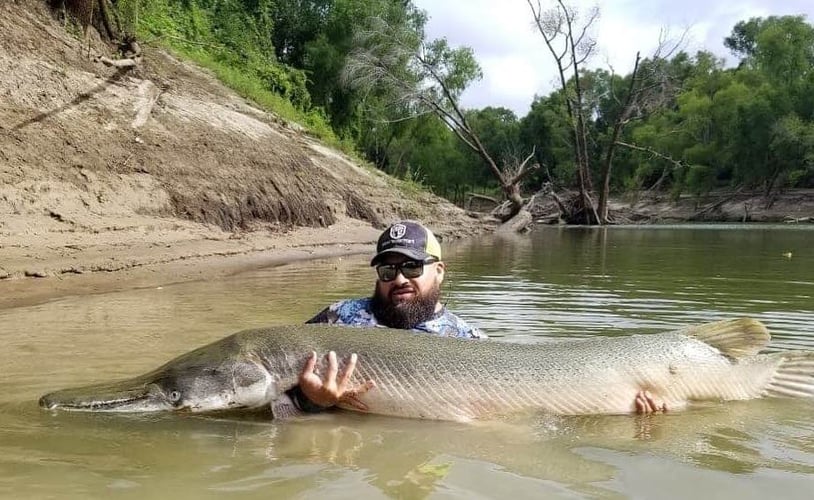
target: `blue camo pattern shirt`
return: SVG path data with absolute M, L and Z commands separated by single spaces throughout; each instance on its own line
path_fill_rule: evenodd
M 343 300 L 330 305 L 306 323 L 324 323 L 363 327 L 384 327 L 378 321 L 370 310 L 371 298 L 350 299 Z M 470 325 L 444 307 L 430 319 L 416 326 L 411 330 L 443 336 L 484 339 L 486 335 Z

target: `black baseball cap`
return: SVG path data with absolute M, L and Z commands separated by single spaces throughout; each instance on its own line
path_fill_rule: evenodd
M 432 232 L 418 222 L 408 220 L 394 223 L 383 232 L 378 240 L 376 254 L 371 261 L 371 266 L 375 266 L 383 256 L 393 253 L 401 254 L 415 260 L 424 261 L 431 258 L 441 261 L 441 249 L 440 244 Z

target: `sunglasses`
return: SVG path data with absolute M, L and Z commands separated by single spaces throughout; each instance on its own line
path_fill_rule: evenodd
M 420 277 L 423 273 L 425 265 L 437 262 L 435 259 L 428 259 L 424 261 L 409 260 L 401 263 L 393 264 L 381 264 L 376 266 L 376 270 L 380 281 L 385 282 L 393 281 L 400 272 L 406 279 L 412 279 Z

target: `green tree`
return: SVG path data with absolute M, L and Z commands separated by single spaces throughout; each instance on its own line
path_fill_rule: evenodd
M 554 91 L 547 97 L 536 96 L 531 105 L 529 113 L 520 120 L 518 136 L 525 151 L 531 150 L 535 151 L 535 158 L 538 164 L 544 167 L 541 172 L 537 173 L 536 184 L 546 181 L 565 186 L 571 186 L 576 182 L 573 152 L 570 142 L 570 129 L 567 116 L 563 114 L 562 93 L 558 91 Z
M 530 154 L 514 168 L 500 168 L 493 152 L 489 151 L 472 123 L 468 114 L 459 104 L 460 96 L 470 83 L 481 77 L 482 72 L 470 48 L 451 48 L 444 38 L 425 42 L 423 30 L 417 30 L 412 27 L 390 23 L 383 19 L 378 19 L 357 38 L 358 49 L 353 52 L 345 69 L 344 80 L 352 88 L 365 94 L 381 88 L 389 98 L 392 108 L 406 118 L 427 113 L 435 114 L 453 131 L 460 141 L 479 156 L 498 181 L 505 196 L 511 203 L 506 219 L 513 217 L 523 208 L 523 201 L 520 191 L 520 182 L 534 168 L 529 166 Z

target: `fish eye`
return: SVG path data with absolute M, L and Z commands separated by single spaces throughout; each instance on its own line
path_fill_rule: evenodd
M 181 397 L 181 392 L 177 390 L 173 390 L 168 394 L 169 399 L 172 403 L 176 403 L 180 401 Z

